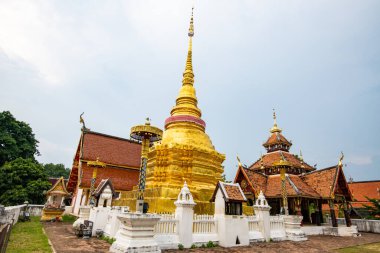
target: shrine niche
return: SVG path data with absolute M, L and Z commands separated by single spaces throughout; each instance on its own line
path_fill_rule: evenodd
M 47 194 L 47 201 L 44 206 L 42 213 L 41 221 L 60 220 L 62 219 L 62 216 L 65 211 L 65 205 L 64 203 L 65 197 L 71 196 L 70 195 L 66 189 L 65 183 L 63 177 L 61 177 L 52 187 L 51 189 L 47 191 L 46 196 Z
M 94 190 L 93 196 L 95 199 L 95 206 L 98 207 L 111 207 L 112 205 L 112 200 L 118 198 L 120 194 L 116 192 L 112 184 L 112 183 L 111 179 L 103 179 L 99 184 L 95 191 Z

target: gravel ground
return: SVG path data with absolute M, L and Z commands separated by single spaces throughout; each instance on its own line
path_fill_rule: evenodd
M 206 248 L 188 249 L 180 251 L 178 250 L 168 250 L 162 251 L 167 253 L 174 252 L 238 252 L 256 252 L 275 253 L 279 252 L 286 253 L 327 252 L 334 252 L 335 249 L 358 245 L 366 244 L 376 242 L 380 242 L 380 234 L 362 233 L 362 236 L 358 237 L 343 237 L 321 236 L 308 236 L 309 241 L 299 242 L 292 242 L 288 241 L 263 243 L 255 243 L 245 247 L 240 247 L 226 248 L 218 247 L 210 249 Z M 74 234 L 71 224 L 63 223 L 45 223 L 44 228 L 54 248 L 57 253 L 84 252 L 108 252 L 111 245 L 102 240 L 96 238 L 92 238 L 88 240 L 82 239 L 78 239 Z

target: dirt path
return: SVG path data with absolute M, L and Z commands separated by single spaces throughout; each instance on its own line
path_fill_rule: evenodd
M 292 242 L 288 241 L 264 243 L 255 243 L 245 247 L 224 248 L 218 247 L 210 249 L 205 248 L 189 249 L 180 251 L 178 250 L 168 250 L 162 251 L 167 253 L 174 252 L 190 252 L 194 253 L 199 252 L 242 252 L 275 253 L 280 252 L 285 253 L 334 252 L 335 249 L 352 246 L 366 244 L 376 242 L 380 242 L 380 234 L 362 233 L 362 237 L 343 237 L 321 236 L 308 236 L 309 240 L 304 242 Z M 44 228 L 57 253 L 94 252 L 108 252 L 111 245 L 101 239 L 93 238 L 87 240 L 83 239 L 78 239 L 74 234 L 71 224 L 63 223 L 45 223 Z
M 99 253 L 108 252 L 111 245 L 105 241 L 95 238 L 87 239 L 77 238 L 74 233 L 72 228 L 72 224 L 64 223 L 60 223 L 56 222 L 52 223 L 46 222 L 48 223 L 44 223 L 44 229 L 54 248 L 57 253 L 65 253 L 86 252 L 84 253 L 95 252 Z
M 217 247 L 212 249 L 202 248 L 186 250 L 178 251 L 180 250 L 168 250 L 162 251 L 167 253 L 172 252 L 190 252 L 194 253 L 199 252 L 244 252 L 267 253 L 275 253 L 279 252 L 284 253 L 289 253 L 330 252 L 334 252 L 335 249 L 352 246 L 376 242 L 380 242 L 380 234 L 362 233 L 362 237 L 343 237 L 321 236 L 308 236 L 309 241 L 299 242 L 284 241 L 282 242 L 258 243 L 252 244 L 246 247 L 239 247 L 227 248 Z

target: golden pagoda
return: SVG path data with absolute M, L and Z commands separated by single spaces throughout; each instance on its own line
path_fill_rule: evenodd
M 165 120 L 165 129 L 163 133 L 162 140 L 149 149 L 146 177 L 146 187 L 143 200 L 149 204 L 149 212 L 173 212 L 175 208 L 174 202 L 177 198 L 179 192 L 185 181 L 190 189 L 196 203 L 195 212 L 200 213 L 207 213 L 212 212 L 213 207 L 210 202 L 215 186 L 220 179 L 224 170 L 222 164 L 225 158 L 225 155 L 218 153 L 215 149 L 209 137 L 205 132 L 206 123 L 201 119 L 201 111 L 196 104 L 198 103 L 194 86 L 194 75 L 192 65 L 192 39 L 194 34 L 193 13 L 192 13 L 188 35 L 189 37 L 189 46 L 188 50 L 185 70 L 183 74 L 182 85 L 178 96 L 176 100 L 176 104 L 171 111 L 171 116 Z M 134 205 L 128 201 L 127 204 Z

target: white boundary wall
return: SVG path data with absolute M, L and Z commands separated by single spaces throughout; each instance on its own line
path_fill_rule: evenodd
M 351 219 L 351 221 L 352 225 L 356 225 L 359 232 L 365 232 L 380 233 L 380 220 L 376 220 L 358 219 Z M 339 218 L 337 219 L 339 224 L 345 224 L 345 219 L 343 218 Z

